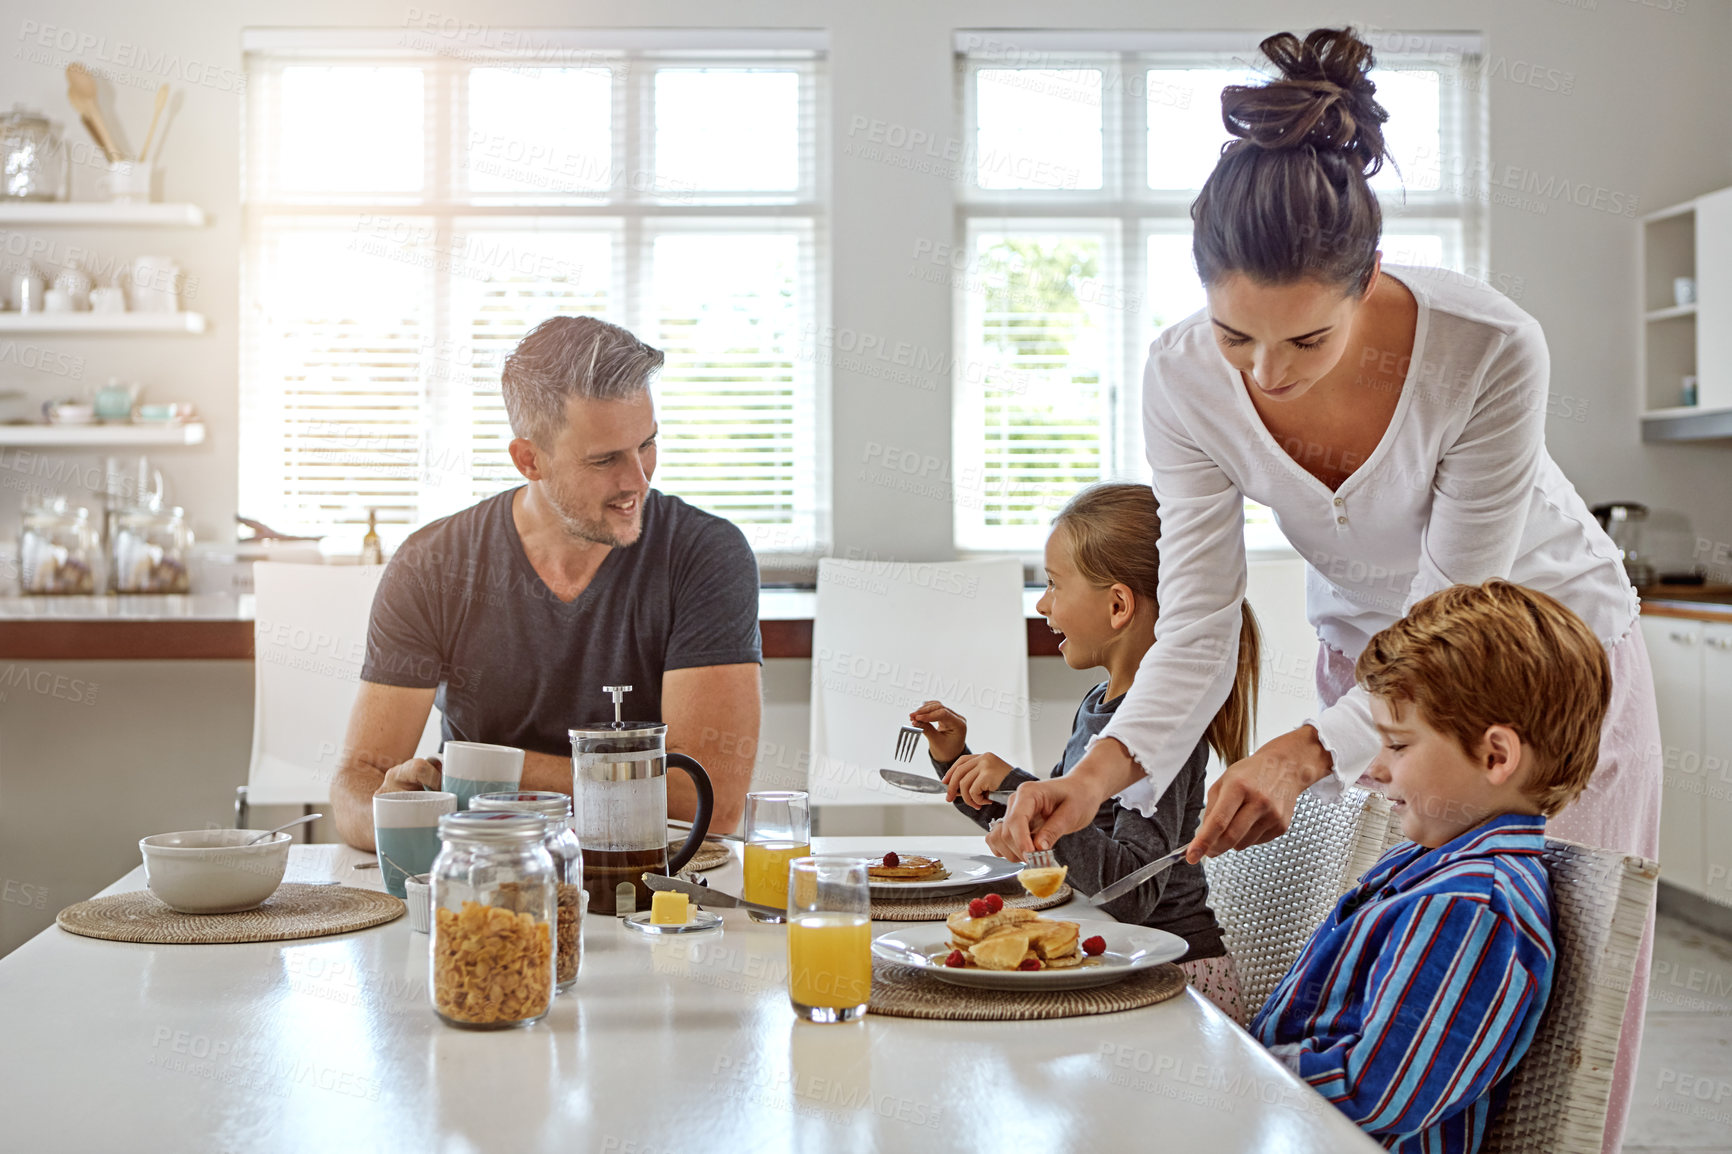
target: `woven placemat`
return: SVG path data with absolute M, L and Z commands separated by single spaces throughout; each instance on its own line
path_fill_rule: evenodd
M 1172 998 L 1186 987 L 1185 973 L 1175 964 L 1163 963 L 1108 985 L 1082 989 L 1029 992 L 980 989 L 952 985 L 908 967 L 875 960 L 869 1008 L 873 1014 L 944 1020 L 1032 1020 L 1114 1013 L 1144 1007 Z
M 891 899 L 874 896 L 871 905 L 872 920 L 897 921 L 944 921 L 951 914 L 965 908 L 970 898 L 969 894 L 917 899 Z M 1072 891 L 1067 882 L 1046 898 L 1038 898 L 1024 892 L 1017 895 L 1003 894 L 1005 907 L 1035 910 L 1044 910 L 1061 904 L 1070 899 Z
M 731 852 L 726 844 L 718 840 L 706 839 L 692 858 L 683 868 L 702 872 L 726 865 L 731 859 Z M 670 843 L 668 850 L 670 862 L 683 843 L 683 838 Z M 670 834 L 677 834 L 683 831 L 670 830 Z
M 254 910 L 222 914 L 188 914 L 177 912 L 144 889 L 76 903 L 63 909 L 57 917 L 58 926 L 77 935 L 110 940 L 154 944 L 220 944 L 298 939 L 355 931 L 392 921 L 406 913 L 404 901 L 381 892 L 342 886 L 284 883 L 264 904 Z

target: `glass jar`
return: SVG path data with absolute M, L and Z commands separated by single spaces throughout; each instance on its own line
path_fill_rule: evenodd
M 43 115 L 18 104 L 8 113 L 0 116 L 0 197 L 36 201 L 64 200 L 67 195 L 69 168 L 68 154 L 57 127 Z
M 96 590 L 96 575 L 102 554 L 96 529 L 86 508 L 68 509 L 64 497 L 26 504 L 23 513 L 19 550 L 20 590 L 27 595 L 93 594 Z
M 194 537 L 179 506 L 168 510 L 134 509 L 122 511 L 117 517 L 112 549 L 111 590 L 118 593 L 183 594 L 190 592 L 190 558 Z
M 470 801 L 471 811 L 510 811 L 536 813 L 547 818 L 548 826 L 544 844 L 553 862 L 557 889 L 557 934 L 556 989 L 562 993 L 575 985 L 581 954 L 581 919 L 584 906 L 582 852 L 574 827 L 571 797 L 558 791 L 509 791 L 478 795 Z
M 554 865 L 545 846 L 547 819 L 537 814 L 468 811 L 442 816 L 438 826 L 443 845 L 431 871 L 430 995 L 436 1014 L 448 1024 L 467 1028 L 496 1029 L 531 1025 L 541 1020 L 551 1006 L 555 991 L 556 889 Z

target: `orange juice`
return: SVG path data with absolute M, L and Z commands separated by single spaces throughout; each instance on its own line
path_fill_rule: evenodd
M 790 997 L 798 1005 L 839 1009 L 861 1006 L 869 1001 L 872 977 L 870 920 L 865 914 L 805 913 L 794 916 L 788 929 Z
M 788 899 L 788 864 L 792 859 L 811 855 L 808 843 L 779 842 L 747 843 L 744 852 L 744 899 L 749 902 L 785 909 Z

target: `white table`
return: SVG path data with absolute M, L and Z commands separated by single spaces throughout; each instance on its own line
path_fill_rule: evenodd
M 426 998 L 428 939 L 399 921 L 337 938 L 224 946 L 145 946 L 81 938 L 52 927 L 0 961 L 0 1081 L 6 1103 L 0 1145 L 12 1150 L 343 1151 L 598 1151 L 604 1154 L 794 1150 L 831 1151 L 1324 1151 L 1335 1154 L 1379 1148 L 1194 992 L 1132 1013 L 1022 1023 L 939 1022 L 868 1015 L 861 1023 L 822 1026 L 796 1022 L 786 1000 L 784 931 L 727 910 L 722 931 L 679 939 L 645 939 L 606 917 L 586 918 L 579 983 L 536 1028 L 474 1033 L 441 1024 Z M 335 846 L 294 847 L 289 879 L 379 886 L 377 872 L 349 868 L 371 856 Z M 860 852 L 928 846 L 953 854 L 981 851 L 979 838 L 818 838 L 819 850 Z M 710 885 L 738 892 L 738 862 L 709 873 Z M 104 892 L 143 888 L 137 869 Z M 1093 912 L 1070 903 L 1061 914 L 1079 921 Z

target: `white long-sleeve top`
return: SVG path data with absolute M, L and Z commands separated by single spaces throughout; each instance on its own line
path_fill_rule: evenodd
M 1311 475 L 1268 433 L 1239 376 L 1220 352 L 1205 310 L 1171 326 L 1152 344 L 1144 379 L 1145 441 L 1162 518 L 1156 637 L 1114 719 L 1100 735 L 1121 741 L 1148 775 L 1119 798 L 1147 814 L 1182 766 L 1232 686 L 1246 578 L 1243 498 L 1269 506 L 1292 546 L 1307 560 L 1307 615 L 1322 641 L 1351 658 L 1420 598 L 1450 585 L 1501 577 L 1550 594 L 1575 611 L 1608 647 L 1624 636 L 1637 618 L 1638 602 L 1613 545 L 1544 448 L 1550 358 L 1540 325 L 1494 289 L 1445 270 L 1385 266 L 1419 303 L 1413 352 L 1393 417 L 1376 449 L 1335 492 Z M 1311 719 L 1342 783 L 1357 781 L 1379 746 L 1365 691 L 1357 687 Z

